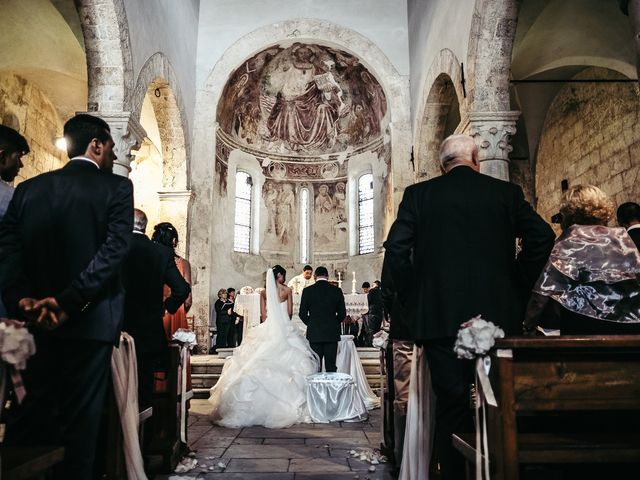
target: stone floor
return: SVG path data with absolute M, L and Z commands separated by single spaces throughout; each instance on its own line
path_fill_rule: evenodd
M 393 465 L 387 463 L 376 465 L 376 471 L 370 473 L 371 464 L 351 457 L 349 451 L 378 448 L 380 443 L 380 409 L 370 412 L 369 421 L 360 423 L 314 424 L 303 424 L 284 429 L 269 429 L 262 427 L 249 427 L 241 429 L 228 429 L 212 425 L 206 416 L 210 406 L 206 400 L 192 400 L 190 413 L 189 444 L 196 454 L 199 466 L 187 473 L 155 476 L 159 480 L 207 479 L 218 480 L 364 480 L 394 480 L 392 473 Z

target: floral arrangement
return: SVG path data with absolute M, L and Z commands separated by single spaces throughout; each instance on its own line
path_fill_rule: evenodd
M 479 315 L 462 324 L 458 332 L 456 341 L 454 345 L 454 350 L 458 357 L 471 360 L 486 355 L 495 343 L 495 338 L 504 338 L 504 331 L 489 321 L 483 319 Z
M 171 340 L 177 341 L 190 347 L 196 344 L 196 336 L 195 332 L 187 329 L 179 328 L 174 333 Z
M 2 319 L 0 322 L 0 358 L 5 362 L 11 365 L 17 370 L 24 370 L 28 359 L 36 352 L 35 342 L 33 337 L 23 323 L 17 321 Z
M 245 286 L 240 289 L 240 293 L 241 295 L 245 295 L 254 293 L 254 289 L 250 286 Z

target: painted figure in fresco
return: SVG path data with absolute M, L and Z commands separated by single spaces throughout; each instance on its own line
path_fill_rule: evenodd
M 264 186 L 264 200 L 267 212 L 267 232 L 274 234 L 276 233 L 276 209 L 278 198 L 278 192 L 273 182 L 266 182 Z
M 324 146 L 332 147 L 336 138 L 336 121 L 344 105 L 338 92 L 342 92 L 329 70 L 330 65 L 320 62 L 311 48 L 299 44 L 291 49 L 289 61 L 282 67 L 282 71 L 274 72 L 270 75 L 271 85 L 277 92 L 275 102 L 267 120 L 267 127 L 271 141 L 285 141 L 292 150 L 316 149 Z
M 288 183 L 284 183 L 277 200 L 276 213 L 276 233 L 279 240 L 285 245 L 289 243 L 289 240 L 292 234 L 293 222 L 293 213 L 295 202 L 295 197 L 292 184 Z

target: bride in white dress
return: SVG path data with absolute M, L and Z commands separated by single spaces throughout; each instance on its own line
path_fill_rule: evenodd
M 307 340 L 290 320 L 291 300 L 290 289 L 284 285 L 286 270 L 277 264 L 266 272 L 266 321 L 249 330 L 242 343 L 225 362 L 220 379 L 212 389 L 209 401 L 213 406 L 210 418 L 217 424 L 232 428 L 257 425 L 273 428 L 283 428 L 297 423 L 310 421 L 306 405 L 305 377 L 318 371 L 318 357 L 311 349 Z

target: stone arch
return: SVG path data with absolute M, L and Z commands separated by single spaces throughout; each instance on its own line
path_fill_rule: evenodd
M 460 65 L 455 55 L 451 50 L 443 49 L 432 63 L 426 76 L 422 97 L 416 117 L 414 161 L 415 174 L 416 180 L 422 180 L 436 176 L 440 174 L 438 155 L 439 146 L 445 137 L 461 129 L 466 124 L 467 106 L 463 91 Z
M 133 83 L 133 73 L 129 29 L 125 9 L 124 0 L 105 0 L 98 2 L 87 0 L 81 0 L 77 3 L 84 39 L 87 59 L 88 87 L 88 101 L 87 110 L 99 112 L 119 112 L 127 109 L 129 102 L 127 93 L 132 91 Z
M 166 56 L 158 51 L 146 61 L 139 74 L 130 101 L 132 116 L 136 119 L 140 117 L 144 98 L 148 93 L 156 116 L 162 144 L 163 168 L 163 188 L 167 190 L 186 190 L 188 186 L 188 176 L 190 152 L 190 143 L 185 140 L 189 137 L 186 111 L 181 93 L 178 87 L 178 82 L 173 68 Z

